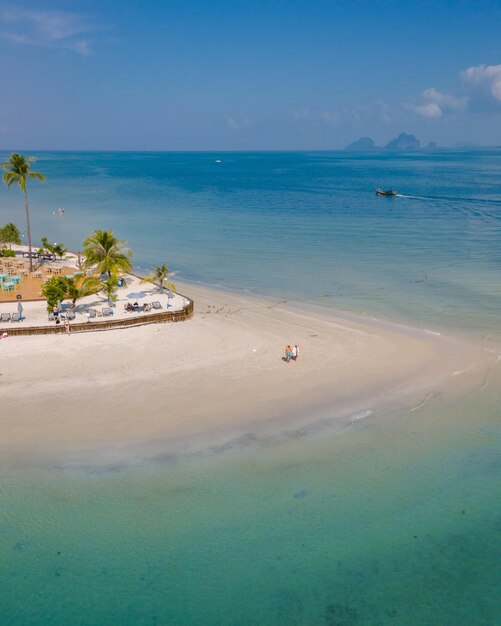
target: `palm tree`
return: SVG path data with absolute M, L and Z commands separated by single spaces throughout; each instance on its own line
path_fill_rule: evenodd
M 50 252 L 52 252 L 52 243 L 51 245 L 47 238 L 48 237 L 42 237 L 41 240 L 42 247 L 45 251 Z
M 68 250 L 67 249 L 63 244 L 59 243 L 52 246 L 52 252 L 58 256 L 59 256 L 61 260 L 65 254 L 66 254 Z
M 27 232 L 29 251 L 30 273 L 33 269 L 33 264 L 31 254 L 32 249 L 31 238 L 30 220 L 27 189 L 27 179 L 36 179 L 41 181 L 45 181 L 45 176 L 39 172 L 31 171 L 31 163 L 35 161 L 35 157 L 25 157 L 17 153 L 13 153 L 7 161 L 3 162 L 0 166 L 4 171 L 3 179 L 9 188 L 16 182 L 22 190 L 24 195 L 27 227 Z
M 104 291 L 109 303 L 116 301 L 116 293 L 118 286 L 118 279 L 116 274 L 111 274 L 106 281 L 101 281 L 101 290 Z
M 82 276 L 74 278 L 67 278 L 66 291 L 65 298 L 72 300 L 72 307 L 75 311 L 76 301 L 84 297 L 98 293 L 102 289 L 102 284 L 100 280 L 94 276 Z
M 124 241 L 116 238 L 111 230 L 95 230 L 93 234 L 83 241 L 83 253 L 85 257 L 84 266 L 88 268 L 95 266 L 97 271 L 101 274 L 107 273 L 110 279 L 113 274 L 117 274 L 121 272 L 128 272 L 133 268 L 130 259 L 132 255 L 130 250 L 124 247 Z
M 170 289 L 175 293 L 176 289 L 175 285 L 169 281 L 165 282 L 169 276 L 174 274 L 169 272 L 168 265 L 165 263 L 160 266 L 154 265 L 154 276 L 143 279 L 142 282 L 154 283 L 158 283 L 160 287 L 160 292 L 164 289 Z

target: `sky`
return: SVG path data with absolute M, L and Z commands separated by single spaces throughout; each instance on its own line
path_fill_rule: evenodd
M 444 147 L 459 144 L 501 145 L 501 0 L 418 0 L 414 2 L 351 0 L 113 0 L 0 2 L 0 150 L 305 150 L 342 148 L 357 137 L 370 136 L 380 146 L 402 132 L 415 134 L 423 144 L 433 141 Z

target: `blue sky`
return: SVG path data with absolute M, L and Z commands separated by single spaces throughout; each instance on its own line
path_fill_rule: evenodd
M 501 1 L 398 1 L 190 0 L 120 0 L 8 3 L 0 1 L 0 149 L 106 149 L 171 150 L 338 149 L 357 137 L 368 134 L 380 145 L 402 131 L 414 133 L 425 143 L 433 139 L 442 145 L 470 142 L 501 146 Z

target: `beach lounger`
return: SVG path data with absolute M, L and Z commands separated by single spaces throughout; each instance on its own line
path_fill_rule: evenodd
M 97 314 L 97 311 L 94 309 L 88 309 L 87 314 L 89 318 L 95 318 Z
M 102 315 L 105 316 L 111 316 L 112 314 L 112 309 L 109 307 L 104 307 L 102 310 Z
M 161 309 L 163 308 L 160 302 L 158 301 L 154 301 L 156 302 L 152 302 L 152 305 L 153 309 Z
M 18 312 L 14 312 L 11 317 L 11 322 L 19 322 L 21 319 L 21 314 Z
M 73 320 L 75 319 L 75 315 L 73 311 L 69 310 L 70 311 L 67 311 L 65 315 L 67 320 Z
M 10 321 L 11 315 L 10 313 L 2 313 L 0 316 L 0 321 L 2 322 L 6 322 Z

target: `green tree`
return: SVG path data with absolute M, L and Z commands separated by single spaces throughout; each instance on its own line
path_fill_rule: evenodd
M 59 243 L 51 244 L 46 237 L 42 237 L 41 242 L 44 250 L 45 250 L 52 254 L 55 254 L 61 258 L 66 254 L 67 248 L 63 244 Z
M 41 240 L 42 247 L 41 249 L 50 253 L 53 253 L 53 246 L 48 240 L 46 237 L 42 237 Z
M 19 230 L 15 224 L 11 223 L 6 223 L 0 230 L 0 243 L 8 244 L 10 249 L 12 244 L 21 245 L 21 235 Z
M 170 289 L 174 292 L 176 292 L 176 288 L 174 284 L 168 281 L 170 274 L 168 265 L 165 263 L 159 266 L 154 265 L 153 269 L 154 271 L 154 275 L 143 279 L 142 282 L 146 282 L 160 285 L 159 286 L 161 291 L 164 289 Z
M 50 312 L 56 304 L 66 298 L 67 288 L 67 281 L 69 280 L 64 277 L 57 277 L 55 276 L 44 283 L 42 287 L 42 295 L 47 299 L 48 309 Z
M 68 250 L 67 249 L 63 244 L 59 243 L 54 245 L 53 246 L 53 253 L 60 257 L 61 260 Z
M 60 301 L 69 299 L 72 303 L 72 308 L 75 309 L 76 303 L 81 298 L 98 293 L 102 287 L 101 281 L 96 276 L 78 276 L 73 278 L 61 277 L 53 277 L 44 283 L 42 287 L 42 295 L 47 299 L 48 305 L 48 310 L 52 311 L 53 307 Z
M 71 300 L 73 310 L 75 310 L 77 300 L 84 298 L 84 297 L 98 293 L 102 289 L 102 284 L 100 280 L 94 276 L 78 276 L 80 277 L 66 278 L 66 290 L 65 299 Z
M 112 275 L 108 277 L 106 281 L 101 281 L 101 289 L 105 294 L 108 300 L 115 302 L 117 298 L 116 294 L 118 287 L 118 278 L 116 274 L 112 274 Z
M 107 274 L 109 279 L 114 274 L 116 275 L 122 272 L 128 272 L 133 268 L 130 259 L 132 255 L 131 251 L 124 246 L 125 242 L 116 238 L 111 230 L 97 230 L 83 242 L 83 253 L 85 257 L 84 266 L 88 268 L 95 267 L 99 274 Z
M 45 181 L 45 176 L 39 172 L 31 171 L 31 164 L 35 161 L 35 157 L 25 157 L 17 153 L 13 153 L 7 161 L 3 162 L 0 166 L 4 172 L 3 179 L 9 188 L 14 184 L 18 184 L 24 194 L 27 230 L 28 244 L 30 255 L 30 273 L 33 269 L 33 261 L 31 257 L 32 246 L 31 237 L 30 219 L 27 188 L 27 180 L 30 179 Z

